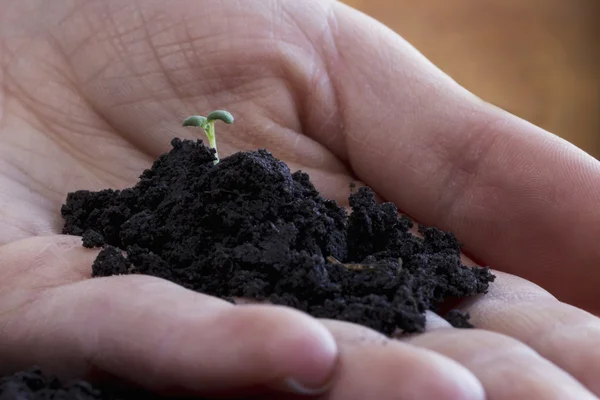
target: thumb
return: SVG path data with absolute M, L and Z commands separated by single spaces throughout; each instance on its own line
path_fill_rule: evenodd
M 337 358 L 337 345 L 327 329 L 316 320 L 294 310 L 265 305 L 232 305 L 222 300 L 197 293 L 160 279 L 146 276 L 117 276 L 87 280 L 43 290 L 24 296 L 22 287 L 15 291 L 13 299 L 27 297 L 22 306 L 0 311 L 1 340 L 0 357 L 5 365 L 22 368 L 35 364 L 64 378 L 81 377 L 82 371 L 87 371 L 85 378 L 111 376 L 159 393 L 204 395 L 237 394 L 247 389 L 276 388 L 280 391 L 312 393 L 327 385 Z M 89 259 L 89 251 L 80 249 L 78 261 L 70 257 L 68 265 Z M 66 256 L 49 257 L 62 265 L 46 265 L 50 270 L 64 267 Z M 10 288 L 4 286 L 2 298 L 11 300 Z M 89 270 L 89 263 L 78 266 Z M 4 249 L 3 254 L 7 256 L 11 251 Z

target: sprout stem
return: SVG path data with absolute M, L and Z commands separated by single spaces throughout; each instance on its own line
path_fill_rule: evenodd
M 217 148 L 215 130 L 215 121 L 213 120 L 209 120 L 208 122 L 208 126 L 206 132 L 209 144 L 209 147 L 214 149 L 215 151 L 215 155 L 216 159 L 214 161 L 215 166 L 219 161 L 220 161 Z
M 220 120 L 228 124 L 232 124 L 234 120 L 233 116 L 228 112 L 224 110 L 217 110 L 210 113 L 208 117 L 198 116 L 193 116 L 186 118 L 183 122 L 183 126 L 190 126 L 201 127 L 204 131 L 208 139 L 209 147 L 215 150 L 215 159 L 213 163 L 215 165 L 220 161 L 217 149 L 215 129 L 215 124 L 216 120 Z

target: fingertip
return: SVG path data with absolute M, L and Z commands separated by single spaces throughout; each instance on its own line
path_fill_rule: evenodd
M 440 380 L 442 383 L 444 395 L 446 397 L 439 397 L 449 400 L 486 400 L 485 388 L 472 372 L 457 363 L 452 362 L 455 364 L 452 368 L 447 368 L 444 373 L 441 374 L 442 378 Z
M 331 320 L 323 320 L 324 325 L 331 331 L 340 348 L 338 362 L 331 394 L 332 398 L 393 398 L 430 400 L 485 400 L 485 394 L 482 384 L 470 371 L 452 359 L 430 350 L 417 347 L 403 341 L 390 338 L 368 328 L 350 323 Z
M 413 392 L 424 399 L 449 400 L 486 400 L 485 389 L 477 377 L 468 369 L 457 362 L 443 355 L 427 349 L 416 348 L 409 344 L 409 348 L 414 352 L 411 357 L 406 358 L 407 363 L 413 363 L 412 367 L 408 366 L 408 369 L 413 376 L 411 383 Z M 428 379 L 424 379 L 425 375 Z
M 327 390 L 334 375 L 338 359 L 338 346 L 332 334 L 321 322 L 299 311 L 283 307 L 264 305 L 245 305 L 240 307 L 251 313 L 256 312 L 269 319 L 273 330 L 266 351 L 272 356 L 271 364 L 281 366 L 281 371 L 269 387 L 274 390 L 305 395 L 315 395 L 323 393 Z
M 453 327 L 450 323 L 439 315 L 429 310 L 426 313 L 426 331 L 432 331 L 440 329 L 447 329 Z

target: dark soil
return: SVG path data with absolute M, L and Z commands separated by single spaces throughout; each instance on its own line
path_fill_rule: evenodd
M 360 188 L 350 195 L 351 215 L 333 201 L 322 199 L 304 172 L 291 173 L 288 167 L 265 150 L 236 153 L 213 166 L 214 153 L 199 141 L 184 141 L 174 138 L 171 151 L 157 159 L 151 169 L 144 171 L 136 185 L 125 190 L 79 191 L 69 194 L 61 210 L 65 221 L 64 234 L 82 235 L 84 247 L 103 247 L 93 266 L 93 277 L 123 274 L 147 274 L 167 279 L 188 288 L 232 301 L 236 298 L 249 298 L 297 308 L 314 316 L 349 321 L 370 327 L 385 334 L 423 332 L 425 324 L 424 313 L 449 297 L 459 298 L 485 292 L 494 277 L 487 268 L 466 268 L 460 262 L 460 246 L 453 234 L 430 227 L 418 227 L 423 239 L 408 232 L 414 223 L 407 218 L 398 216 L 398 209 L 391 203 L 377 204 L 370 188 Z M 468 324 L 466 316 L 452 313 L 449 321 L 463 327 Z
M 0 400 L 117 400 L 134 399 L 157 400 L 161 398 L 146 392 L 133 392 L 127 389 L 119 389 L 97 388 L 84 381 L 74 381 L 66 383 L 62 383 L 56 377 L 43 375 L 39 368 L 32 368 L 31 370 L 16 373 L 12 375 L 0 378 Z
M 465 313 L 458 310 L 451 310 L 446 316 L 445 318 L 453 327 L 458 328 L 471 328 L 475 327 L 469 322 L 470 317 L 469 313 Z

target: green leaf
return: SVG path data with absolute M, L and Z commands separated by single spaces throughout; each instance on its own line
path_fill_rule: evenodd
M 186 126 L 192 126 L 204 128 L 206 124 L 208 121 L 206 117 L 200 116 L 193 116 L 189 117 L 184 120 L 182 125 L 185 127 Z
M 226 123 L 227 124 L 233 124 L 234 122 L 234 118 L 230 112 L 223 110 L 217 110 L 212 112 L 207 117 L 208 121 L 220 120 Z

